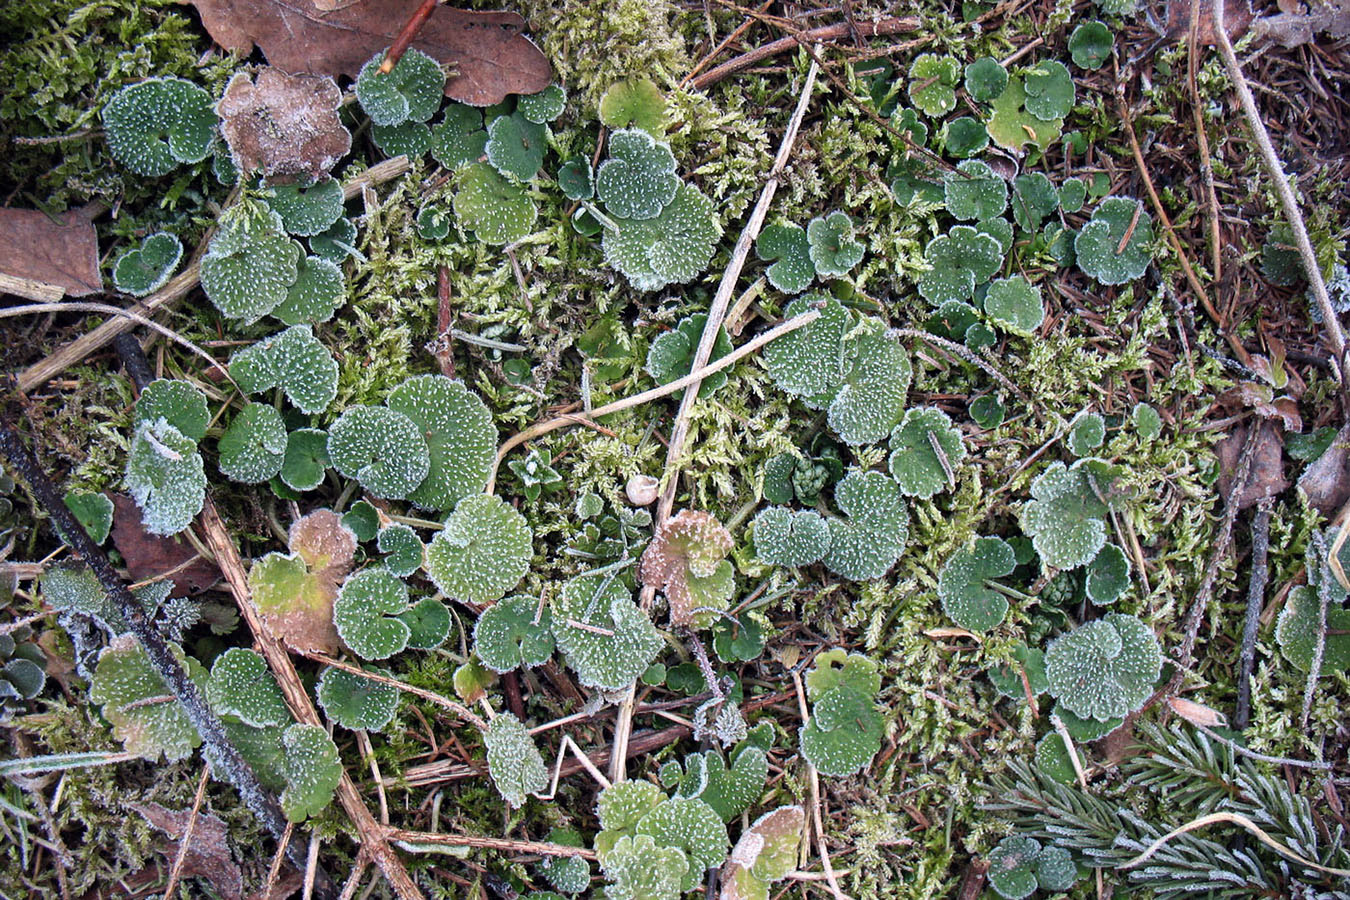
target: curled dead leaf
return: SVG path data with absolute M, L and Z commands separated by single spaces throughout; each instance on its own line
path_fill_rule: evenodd
M 1247 479 L 1237 498 L 1238 509 L 1245 509 L 1263 498 L 1276 496 L 1290 486 L 1284 472 L 1283 441 L 1280 430 L 1270 421 L 1260 421 L 1260 430 Z M 1230 435 L 1219 442 L 1215 449 L 1220 465 L 1219 489 L 1226 498 L 1233 488 L 1233 478 L 1248 438 L 1251 423 L 1244 423 L 1237 426 Z
M 1299 479 L 1298 486 L 1305 495 L 1309 505 L 1329 517 L 1334 516 L 1350 499 L 1350 425 L 1343 427 L 1321 456 L 1310 464 Z
M 331 77 L 311 75 L 291 75 L 273 67 L 265 67 L 254 79 L 246 72 L 235 74 L 216 107 L 221 119 L 221 128 L 238 168 L 246 174 L 260 169 L 265 177 L 304 175 L 317 179 L 327 174 L 340 159 L 350 151 L 352 134 L 342 125 L 338 113 L 343 94 Z
M 1167 13 L 1166 36 L 1169 41 L 1186 40 L 1189 34 L 1193 5 L 1198 3 L 1196 40 L 1198 46 L 1216 46 L 1217 40 L 1214 24 L 1214 0 L 1167 0 Z M 1225 0 L 1223 9 L 1225 31 L 1231 41 L 1235 42 L 1246 33 L 1254 18 L 1250 0 Z
M 221 579 L 220 570 L 214 562 L 201 556 L 193 545 L 180 536 L 167 537 L 150 534 L 144 529 L 140 510 L 129 496 L 122 494 L 110 494 L 115 509 L 111 536 L 118 551 L 123 557 L 131 580 L 135 583 L 167 578 L 175 584 L 170 596 L 185 596 L 207 590 Z
M 191 839 L 183 858 L 182 876 L 204 878 L 224 900 L 241 900 L 243 891 L 242 872 L 231 856 L 227 840 L 228 831 L 225 822 L 214 815 L 197 813 Z M 157 830 L 168 836 L 167 846 L 162 849 L 168 859 L 173 860 L 177 855 L 192 814 L 191 810 L 173 811 L 156 802 L 127 804 Z

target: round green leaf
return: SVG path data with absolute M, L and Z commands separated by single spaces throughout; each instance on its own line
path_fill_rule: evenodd
M 989 102 L 999 97 L 1007 86 L 1009 78 L 1006 69 L 995 58 L 983 57 L 965 66 L 964 79 L 965 89 L 976 102 Z
M 157 232 L 146 237 L 138 247 L 125 250 L 113 265 L 113 281 L 116 289 L 140 298 L 157 290 L 167 282 L 182 257 L 182 245 L 176 236 L 163 232 Z
M 358 101 L 375 126 L 396 126 L 406 121 L 423 122 L 429 120 L 439 107 L 442 99 L 446 78 L 438 62 L 421 51 L 409 48 L 388 74 L 378 72 L 386 53 L 380 52 L 363 66 L 356 80 L 356 93 Z
M 939 574 L 938 595 L 944 610 L 959 626 L 975 632 L 985 632 L 1001 623 L 1005 617 L 1009 606 L 1007 599 L 1002 593 L 988 586 L 988 582 L 1009 575 L 1016 566 L 1013 549 L 999 537 L 980 537 L 951 556 Z
M 1039 287 L 1031 285 L 1021 274 L 992 281 L 985 297 L 984 310 L 992 321 L 1007 331 L 1025 337 L 1031 337 L 1044 320 L 1044 309 Z
M 1066 709 L 1082 717 L 1102 721 L 1125 715 L 1139 708 L 1149 696 L 1162 668 L 1161 650 L 1153 631 L 1136 617 L 1108 613 L 1104 618 L 1089 622 L 1053 641 L 1046 650 L 1046 667 L 1049 690 Z
M 462 499 L 428 546 L 426 567 L 429 576 L 441 592 L 454 599 L 480 603 L 492 603 L 515 586 L 527 572 L 532 553 L 532 534 L 523 516 L 496 496 L 479 494 Z
M 950 486 L 947 472 L 954 469 L 965 457 L 966 449 L 961 435 L 945 412 L 935 407 L 917 407 L 906 410 L 903 421 L 892 431 L 890 438 L 891 451 L 888 470 L 906 496 L 929 498 Z
M 272 405 L 250 402 L 233 420 L 219 440 L 219 463 L 221 472 L 234 481 L 249 484 L 257 484 L 267 481 L 280 472 L 285 456 L 288 438 L 281 415 Z
M 426 477 L 430 468 L 429 450 L 418 426 L 406 415 L 385 407 L 354 406 L 348 408 L 330 427 L 328 438 L 328 451 L 334 467 L 344 476 L 357 479 L 365 488 L 377 497 L 400 498 L 408 496 Z
M 474 650 L 481 662 L 489 669 L 502 674 L 520 667 L 533 667 L 543 664 L 551 657 L 555 644 L 552 632 L 552 613 L 547 607 L 541 610 L 538 599 L 523 595 L 518 595 L 501 600 L 481 613 L 474 628 Z
M 333 607 L 333 622 L 343 642 L 361 658 L 374 660 L 383 659 L 405 650 L 410 636 L 410 629 L 398 616 L 406 611 L 409 605 L 408 591 L 404 582 L 383 568 L 371 567 L 352 574 L 342 584 Z
M 151 176 L 165 175 L 181 163 L 199 162 L 207 156 L 214 142 L 217 120 L 210 95 L 199 86 L 178 78 L 152 78 L 120 89 L 103 108 L 102 119 L 110 150 L 116 159 L 136 174 Z
M 1114 36 L 1108 27 L 1100 21 L 1089 21 L 1076 26 L 1068 42 L 1068 47 L 1074 63 L 1080 67 L 1092 70 L 1099 69 L 1110 57 L 1113 45 Z
M 400 692 L 396 687 L 369 679 L 348 671 L 326 666 L 320 673 L 316 692 L 318 700 L 328 718 L 345 728 L 355 730 L 382 731 L 393 718 L 399 704 Z

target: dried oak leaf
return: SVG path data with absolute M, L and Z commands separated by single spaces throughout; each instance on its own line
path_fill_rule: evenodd
M 243 895 L 242 872 L 230 854 L 227 840 L 228 830 L 223 820 L 214 815 L 198 813 L 190 842 L 183 860 L 182 874 L 187 877 L 199 877 L 205 879 L 224 900 L 241 900 Z M 145 803 L 128 803 L 127 806 L 141 815 L 157 830 L 164 833 L 170 839 L 163 851 L 170 860 L 176 858 L 189 821 L 192 814 L 191 810 L 173 811 L 155 802 Z
M 1262 498 L 1276 496 L 1290 485 L 1284 474 L 1283 441 L 1280 430 L 1270 421 L 1263 421 L 1246 482 L 1237 498 L 1238 509 L 1244 509 L 1253 505 Z M 1236 427 L 1230 435 L 1219 442 L 1215 449 L 1220 465 L 1219 489 L 1226 498 L 1232 490 L 1232 481 L 1248 438 L 1250 423 L 1245 423 Z
M 114 516 L 111 534 L 116 548 L 123 557 L 132 581 L 137 583 L 165 576 L 175 584 L 169 596 L 182 596 L 203 591 L 217 583 L 222 575 L 214 562 L 200 557 L 193 545 L 180 537 L 164 537 L 151 534 L 145 531 L 140 510 L 128 495 L 112 493 Z
M 89 210 L 70 210 L 54 218 L 38 210 L 0 208 L 0 274 L 21 281 L 17 285 L 6 279 L 0 282 L 0 293 L 15 293 L 35 300 L 52 301 L 64 295 L 82 296 L 103 290 L 96 233 L 90 221 Z
M 1298 485 L 1305 495 L 1309 505 L 1330 517 L 1336 513 L 1346 502 L 1350 502 L 1350 424 L 1340 430 L 1336 437 L 1319 458 L 1310 463 L 1298 481 Z
M 1166 7 L 1167 13 L 1166 38 L 1170 41 L 1186 39 L 1189 33 L 1193 5 L 1198 3 L 1196 40 L 1198 46 L 1216 46 L 1217 40 L 1214 25 L 1214 0 L 1168 0 Z M 1234 43 L 1246 33 L 1254 18 L 1250 0 L 1225 0 L 1223 9 L 1225 32 Z
M 210 36 L 226 49 L 247 54 L 257 43 L 271 65 L 292 72 L 355 78 L 364 63 L 393 43 L 394 36 L 419 5 L 420 0 L 391 0 L 379 3 L 369 2 L 324 12 L 316 11 L 309 0 L 189 0 L 197 9 Z M 448 97 L 473 106 L 488 106 L 502 101 L 509 94 L 533 94 L 545 89 L 551 81 L 551 68 L 545 56 L 524 34 L 526 22 L 516 13 L 467 11 L 438 5 L 411 45 L 454 69 L 444 91 Z
M 266 67 L 253 79 L 245 72 L 237 73 L 230 82 L 217 106 L 222 132 L 230 147 L 235 164 L 244 173 L 261 170 L 265 177 L 303 175 L 317 179 L 328 173 L 339 160 L 351 150 L 351 133 L 342 125 L 338 112 L 343 94 L 331 77 L 312 75 L 291 75 L 273 67 Z

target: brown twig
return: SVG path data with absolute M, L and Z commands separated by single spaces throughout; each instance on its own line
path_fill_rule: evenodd
M 830 42 L 849 36 L 852 32 L 849 23 L 840 23 L 799 32 L 759 46 L 692 79 L 693 88 L 703 90 L 735 73 L 773 56 L 789 51 L 803 45 Z M 869 37 L 918 31 L 922 26 L 921 20 L 914 16 L 900 18 L 888 16 L 873 22 L 858 22 L 856 33 Z
M 1191 4 L 1188 32 L 1187 71 L 1187 80 L 1197 141 L 1201 174 L 1209 216 L 1209 229 L 1212 277 L 1215 283 L 1222 282 L 1221 231 L 1220 212 L 1215 185 L 1211 155 L 1197 81 L 1197 74 L 1199 54 L 1197 40 L 1201 3 L 1197 2 Z
M 378 70 L 380 74 L 389 74 L 398 63 L 434 11 L 438 0 L 424 0 L 415 10 L 396 36 Z
M 589 860 L 598 859 L 595 851 L 568 845 L 512 839 L 409 830 L 390 828 L 385 830 L 386 838 L 409 843 L 496 850 L 504 852 L 563 857 L 574 856 Z
M 203 767 L 193 802 L 175 858 L 162 896 L 168 900 L 175 896 L 183 867 L 193 838 L 200 809 L 204 800 L 205 790 L 209 779 L 210 767 Z

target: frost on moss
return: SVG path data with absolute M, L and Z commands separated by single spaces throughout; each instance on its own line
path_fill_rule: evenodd
M 490 413 L 482 400 L 462 383 L 440 375 L 426 375 L 410 378 L 392 391 L 385 405 L 410 419 L 420 430 L 429 454 L 428 474 L 417 487 L 408 494 L 408 499 L 419 507 L 436 510 L 450 509 L 463 498 L 481 492 L 484 488 L 496 449 L 497 433 Z
M 554 651 L 555 642 L 552 630 L 552 612 L 533 597 L 524 594 L 503 599 L 481 613 L 474 628 L 474 651 L 484 666 L 499 674 L 521 667 L 535 667 L 547 661 Z
M 529 235 L 535 224 L 538 212 L 535 203 L 528 195 L 524 187 L 509 180 L 488 164 L 475 162 L 460 171 L 453 201 L 453 209 L 462 226 L 487 243 L 499 245 L 511 244 Z
M 1017 565 L 1012 547 L 999 537 L 980 537 L 951 556 L 940 571 L 937 592 L 944 611 L 960 627 L 977 632 L 985 632 L 1002 622 L 1009 608 L 1008 601 L 1002 593 L 989 585 L 991 581 L 1009 575 Z
M 883 721 L 874 704 L 874 698 L 880 687 L 880 675 L 876 664 L 860 654 L 848 654 L 840 648 L 820 654 L 806 679 L 808 695 L 813 705 L 811 719 L 799 729 L 799 742 L 802 754 L 822 774 L 842 777 L 862 770 L 881 748 Z
M 114 639 L 100 654 L 90 689 L 90 700 L 102 707 L 102 715 L 113 727 L 113 736 L 122 743 L 127 751 L 152 761 L 164 758 L 171 762 L 187 757 L 200 743 L 201 739 L 181 705 L 153 667 L 146 652 L 138 640 L 128 634 Z M 205 688 L 207 673 L 196 661 L 184 656 L 181 648 L 171 644 L 173 654 L 199 688 Z
M 512 809 L 523 805 L 527 794 L 541 795 L 546 791 L 548 784 L 548 772 L 542 757 L 526 727 L 512 713 L 499 713 L 482 733 L 487 755 L 489 773 L 496 788 Z
M 397 688 L 342 669 L 326 666 L 320 673 L 316 691 L 316 696 L 327 717 L 343 727 L 354 730 L 381 731 L 391 722 L 399 704 L 400 692 Z
M 234 647 L 226 650 L 213 663 L 206 693 L 209 704 L 216 713 L 223 716 L 233 716 L 245 724 L 257 728 L 287 724 L 292 720 L 283 695 L 265 660 L 260 654 L 246 648 Z
M 935 407 L 917 407 L 906 410 L 902 421 L 892 432 L 890 438 L 891 452 L 888 463 L 890 473 L 906 496 L 929 498 L 946 488 L 954 487 L 954 468 L 966 457 L 966 449 L 960 432 L 954 427 L 946 413 Z
M 648 372 L 658 384 L 666 384 L 689 374 L 708 318 L 706 313 L 698 313 L 681 320 L 675 328 L 656 337 L 648 351 L 646 365 Z M 728 376 L 725 369 L 703 379 L 699 392 L 701 398 L 707 397 L 726 385 Z M 731 341 L 724 328 L 719 325 L 709 362 L 715 361 L 733 351 Z
M 1091 221 L 1084 225 L 1074 242 L 1077 264 L 1082 271 L 1106 285 L 1125 284 L 1142 276 L 1152 260 L 1152 239 L 1151 218 L 1139 200 L 1123 197 L 1110 197 L 1103 201 L 1094 212 Z
M 676 172 L 676 162 L 669 145 L 655 140 L 645 131 L 638 129 L 625 129 L 613 133 L 609 140 L 609 158 L 601 164 L 596 174 L 596 192 L 612 216 L 625 219 L 650 219 L 656 217 L 674 198 L 682 183 Z
M 999 240 L 968 225 L 956 225 L 947 234 L 936 237 L 925 247 L 924 258 L 929 268 L 919 277 L 918 286 L 920 294 L 936 306 L 950 301 L 970 301 L 973 297 L 976 286 L 986 281 L 997 273 L 1003 261 L 1003 253 Z
M 226 211 L 200 265 L 201 285 L 207 296 L 223 315 L 250 323 L 271 312 L 286 299 L 298 277 L 302 248 L 285 233 L 280 216 L 269 210 L 262 210 L 241 204 Z
M 642 556 L 639 571 L 643 584 L 663 589 L 670 608 L 670 623 L 677 627 L 688 626 L 705 627 L 711 623 L 709 612 L 725 609 L 735 587 L 733 566 L 726 557 L 735 543 L 727 529 L 710 514 L 702 511 L 685 510 L 666 521 L 653 538 Z
M 485 152 L 489 163 L 503 175 L 522 181 L 529 181 L 539 172 L 546 151 L 548 130 L 545 126 L 528 120 L 519 112 L 494 118 L 488 128 L 488 140 L 485 146 Z
M 181 163 L 196 163 L 206 158 L 214 141 L 217 120 L 210 95 L 201 87 L 179 78 L 152 78 L 120 89 L 103 108 L 102 119 L 110 150 L 116 159 L 136 174 L 151 176 L 165 175 Z
M 155 422 L 162 419 L 192 441 L 199 442 L 204 439 L 210 419 L 205 393 L 189 382 L 162 378 L 151 382 L 145 387 L 136 402 L 134 420 L 137 424 Z
M 895 482 L 880 472 L 864 472 L 852 471 L 835 488 L 835 502 L 847 519 L 830 518 L 831 546 L 824 559 L 825 565 L 833 572 L 851 580 L 862 581 L 882 577 L 899 558 L 908 540 L 908 509 Z
M 1094 473 L 1100 464 L 1096 460 L 1084 459 L 1069 467 L 1058 461 L 1051 464 L 1031 485 L 1032 498 L 1023 509 L 1020 522 L 1023 532 L 1031 537 L 1036 550 L 1046 565 L 1066 569 L 1087 565 L 1105 545 L 1106 531 L 1104 520 L 1110 509 L 1099 493 L 1110 489 L 1109 479 L 1097 479 Z
M 405 415 L 389 408 L 357 405 L 347 408 L 330 428 L 328 435 L 328 453 L 334 467 L 345 477 L 354 478 L 375 497 L 399 499 L 408 496 L 427 476 L 430 466 L 428 447 L 417 425 Z
M 757 557 L 762 561 L 771 565 L 802 566 L 816 562 L 823 558 L 830 548 L 831 534 L 826 520 L 813 510 L 794 511 L 783 506 L 772 506 L 761 511 L 754 520 L 754 544 Z
M 269 480 L 280 472 L 285 455 L 288 439 L 281 415 L 273 406 L 261 403 L 249 403 L 235 417 L 219 440 L 219 464 L 221 472 L 232 480 L 247 484 L 258 484 Z
M 943 180 L 945 201 L 949 212 L 958 220 L 988 220 L 1003 213 L 1008 203 L 1008 184 L 984 162 L 977 160 L 967 160 L 957 164 L 956 171 L 946 175 Z
M 811 256 L 811 247 L 805 229 L 792 223 L 771 224 L 762 229 L 756 240 L 756 253 L 759 259 L 772 262 L 766 272 L 766 276 L 775 289 L 791 294 L 797 294 L 809 287 L 816 277 L 816 269 Z
M 606 262 L 628 278 L 631 285 L 638 291 L 655 291 L 673 283 L 687 283 L 701 273 L 711 259 L 722 230 L 713 202 L 692 185 L 682 184 L 673 198 L 656 217 L 648 219 L 612 219 L 613 227 L 605 226 L 602 245 Z
M 523 515 L 495 496 L 480 494 L 462 499 L 428 546 L 426 571 L 438 589 L 449 598 L 483 604 L 493 602 L 513 588 L 527 572 L 532 554 L 532 533 Z
M 1083 718 L 1101 721 L 1123 716 L 1140 708 L 1150 695 L 1162 669 L 1162 655 L 1156 636 L 1139 618 L 1113 613 L 1085 624 L 1053 641 L 1047 649 L 1045 660 L 1049 690 L 1067 710 Z
M 806 815 L 802 806 L 782 806 L 764 814 L 742 833 L 722 871 L 723 886 L 720 900 L 768 900 L 770 885 L 785 878 L 796 869 L 799 847 L 805 835 Z
M 114 287 L 118 290 L 140 298 L 157 290 L 167 282 L 182 257 L 182 244 L 175 235 L 163 232 L 157 232 L 146 237 L 139 246 L 124 251 L 114 263 L 112 275 Z
M 421 51 L 409 48 L 389 73 L 381 73 L 379 69 L 384 60 L 385 52 L 378 53 L 362 67 L 356 80 L 356 97 L 374 125 L 395 126 L 407 121 L 426 122 L 439 108 L 443 95 L 446 77 L 437 61 Z
M 343 772 L 337 748 L 327 733 L 321 727 L 305 724 L 293 724 L 282 735 L 282 745 L 284 753 L 283 766 L 287 785 L 281 796 L 282 809 L 289 821 L 298 823 L 322 811 L 331 801 Z
M 411 629 L 398 617 L 409 609 L 409 596 L 406 584 L 384 568 L 371 567 L 350 575 L 340 587 L 333 608 L 333 622 L 342 641 L 358 656 L 372 660 L 384 659 L 402 651 L 407 647 Z
M 306 414 L 323 412 L 336 396 L 338 367 L 330 352 L 314 335 L 310 325 L 294 325 L 287 329 L 235 353 L 229 363 L 230 374 L 245 392 L 255 394 L 281 388 L 294 406 Z
M 289 646 L 301 652 L 337 653 L 341 645 L 333 623 L 333 606 L 339 585 L 351 568 L 357 547 L 355 535 L 332 510 L 318 509 L 297 520 L 289 530 L 289 554 L 271 553 L 254 562 L 248 577 L 251 598 L 270 631 Z
M 822 277 L 843 276 L 861 261 L 864 254 L 864 246 L 854 239 L 854 229 L 852 219 L 843 211 L 834 211 L 825 216 L 813 218 L 807 225 L 808 254 L 816 274 Z
M 553 633 L 570 669 L 574 669 L 582 685 L 612 691 L 622 690 L 634 682 L 650 665 L 664 645 L 660 635 L 620 581 L 596 576 L 582 576 L 568 581 L 553 606 Z
M 161 417 L 153 422 L 143 421 L 137 424 L 129 446 L 125 479 L 126 487 L 141 510 L 144 528 L 151 534 L 164 535 L 175 534 L 187 527 L 201 510 L 204 503 L 206 482 L 203 462 L 196 443 Z

